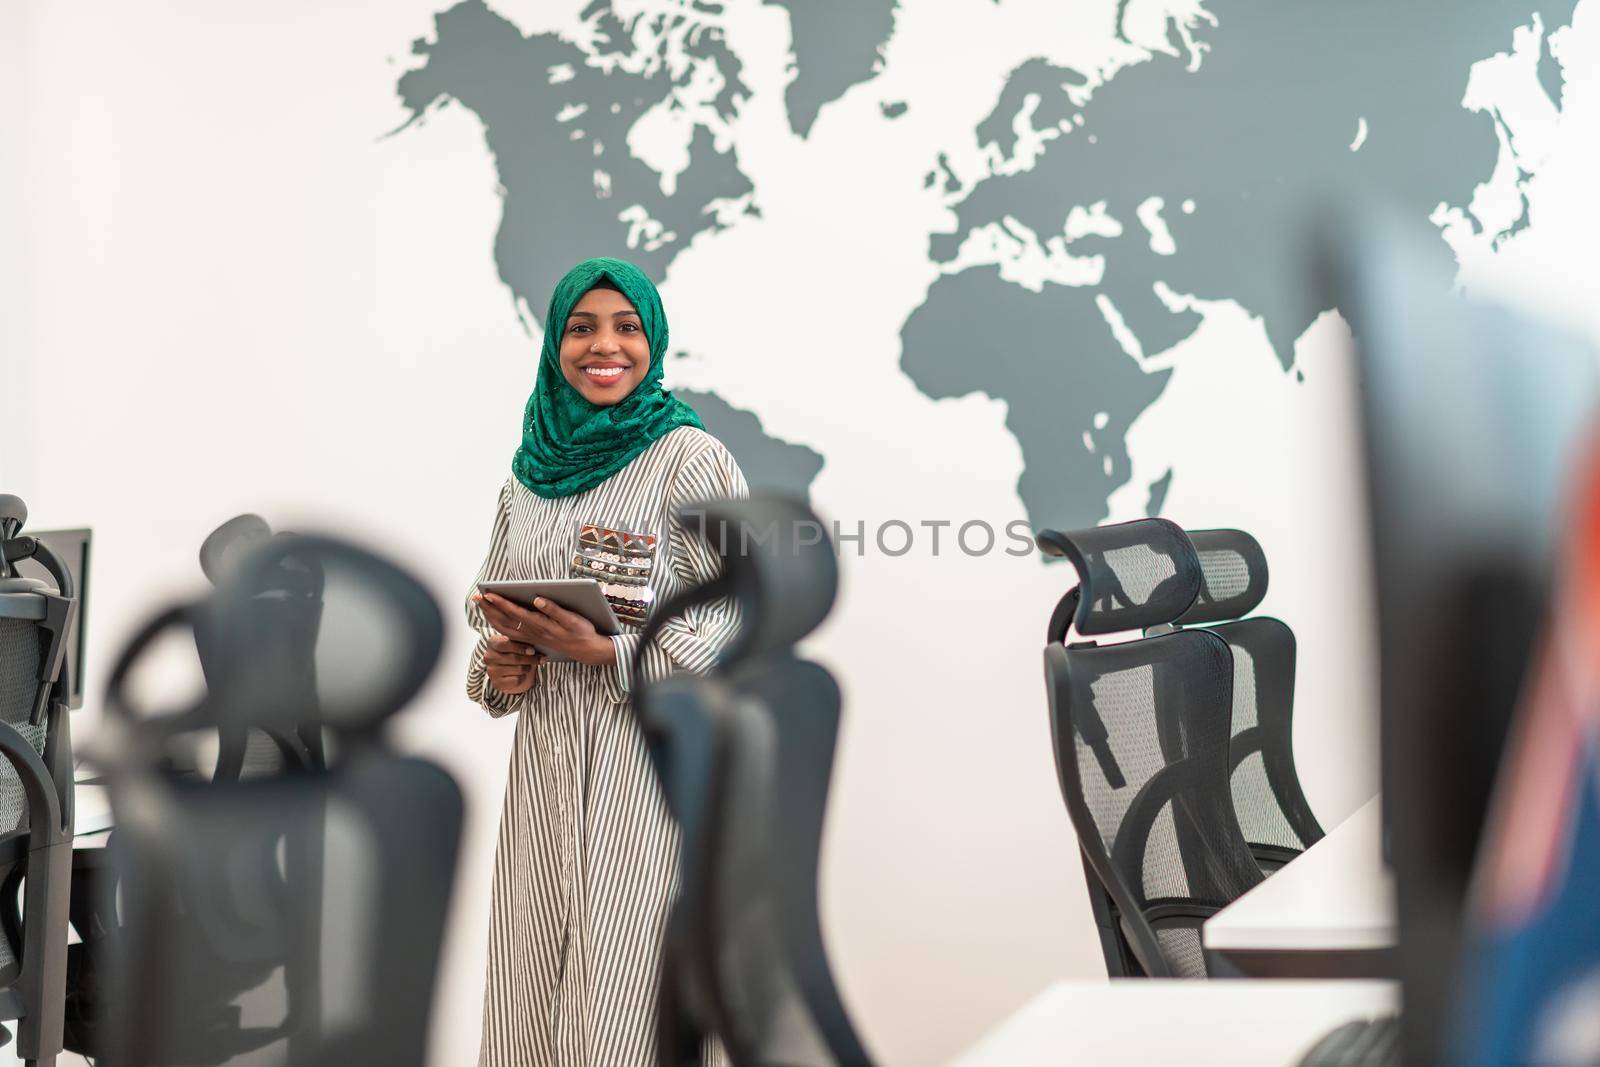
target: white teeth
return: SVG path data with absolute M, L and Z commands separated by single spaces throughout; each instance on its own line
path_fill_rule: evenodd
M 616 377 L 622 374 L 625 368 L 621 367 L 611 367 L 607 368 L 591 367 L 585 369 L 585 373 L 593 377 L 606 378 L 611 378 Z

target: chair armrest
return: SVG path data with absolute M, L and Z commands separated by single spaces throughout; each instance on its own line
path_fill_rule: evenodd
M 53 780 L 40 755 L 24 737 L 9 723 L 0 722 L 0 756 L 9 761 L 20 779 L 26 800 L 30 841 L 29 850 L 33 851 L 70 838 L 70 828 L 65 823 Z M 38 835 L 42 826 L 46 831 L 46 837 L 41 841 Z

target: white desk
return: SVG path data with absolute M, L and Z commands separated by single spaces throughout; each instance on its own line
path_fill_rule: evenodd
M 1201 940 L 1209 953 L 1244 974 L 1263 977 L 1372 978 L 1393 975 L 1392 954 L 1396 940 L 1396 912 L 1393 877 L 1382 862 L 1380 800 L 1375 796 L 1314 846 L 1204 923 Z
M 1398 1011 L 1399 995 L 1396 983 L 1379 981 L 1164 980 L 1122 979 L 1109 982 L 1065 981 L 1052 984 L 949 1065 L 953 1067 L 1060 1067 L 1073 1064 L 1140 1067 L 1180 1062 L 1191 1067 L 1291 1067 L 1324 1033 L 1353 1018 Z
M 74 830 L 75 844 L 79 847 L 94 843 L 78 840 L 95 835 L 103 835 L 112 828 L 113 822 L 112 812 L 106 788 L 101 785 L 80 783 L 74 785 Z

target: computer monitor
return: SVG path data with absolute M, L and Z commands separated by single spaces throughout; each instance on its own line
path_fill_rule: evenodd
M 67 653 L 64 669 L 67 676 L 67 691 L 70 709 L 80 709 L 83 702 L 86 622 L 89 584 L 89 569 L 92 535 L 90 528 L 43 531 L 27 531 L 27 536 L 35 538 L 53 552 L 69 570 L 77 587 L 78 609 L 66 636 Z M 25 577 L 42 579 L 54 589 L 55 583 L 49 572 L 35 558 L 19 562 L 17 572 Z
M 1323 293 L 1346 313 L 1357 341 L 1379 639 L 1382 784 L 1386 847 L 1397 881 L 1405 1063 L 1432 1064 L 1442 1061 L 1460 945 L 1462 907 L 1508 727 L 1548 599 L 1561 501 L 1572 458 L 1596 409 L 1600 363 L 1590 345 L 1523 314 L 1452 295 L 1455 262 L 1437 235 L 1371 211 L 1341 214 L 1320 240 Z

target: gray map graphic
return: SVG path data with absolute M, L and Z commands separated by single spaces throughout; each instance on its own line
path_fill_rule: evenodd
M 499 175 L 505 205 L 493 252 L 499 275 L 533 318 L 541 320 L 555 283 L 572 264 L 605 253 L 632 260 L 659 282 L 676 256 L 698 233 L 724 228 L 740 214 L 753 213 L 752 186 L 732 152 L 717 152 L 707 125 L 696 125 L 687 166 L 671 194 L 663 191 L 661 175 L 629 153 L 625 136 L 645 112 L 683 90 L 699 68 L 709 64 L 725 83 L 712 104 L 718 117 L 729 122 L 748 90 L 741 79 L 741 65 L 716 30 L 685 12 L 622 22 L 606 0 L 593 2 L 582 15 L 596 46 L 591 53 L 553 34 L 526 35 L 479 0 L 467 0 L 435 16 L 435 39 L 414 41 L 413 51 L 423 62 L 399 78 L 398 95 L 412 116 L 402 129 L 423 122 L 430 111 L 453 100 L 478 115 Z M 758 418 L 708 393 L 691 399 L 709 430 L 727 444 L 755 486 L 782 487 L 805 495 L 823 460 L 810 448 L 785 444 L 762 433 Z M 673 74 L 668 52 L 679 51 L 691 61 Z M 636 226 L 643 238 L 634 248 L 627 239 Z M 632 222 L 618 218 L 637 204 Z M 638 47 L 639 31 L 654 47 Z
M 956 227 L 930 236 L 929 258 L 951 267 L 902 326 L 902 367 L 921 391 L 936 399 L 980 392 L 1007 401 L 1007 425 L 1024 452 L 1018 493 L 1035 528 L 1089 526 L 1107 517 L 1109 496 L 1132 476 L 1126 430 L 1159 398 L 1172 372 L 1148 370 L 1118 342 L 1099 303 L 1108 300 L 1145 357 L 1163 352 L 1194 333 L 1202 317 L 1162 302 L 1156 286 L 1208 300 L 1233 300 L 1260 319 L 1281 367 L 1293 371 L 1293 343 L 1323 310 L 1303 284 L 1307 209 L 1328 193 L 1375 190 L 1419 220 L 1442 204 L 1464 207 L 1495 166 L 1505 121 L 1461 106 L 1472 63 L 1511 48 L 1513 29 L 1540 17 L 1547 37 L 1570 21 L 1577 0 L 1461 0 L 1435 5 L 1315 0 L 1208 0 L 1216 22 L 1168 23 L 1169 48 L 1095 86 L 1084 74 L 1034 58 L 1016 67 L 974 136 L 1000 160 L 990 175 L 965 186 L 941 157 L 927 176 L 955 209 Z M 570 264 L 596 254 L 624 255 L 660 281 L 689 242 L 759 214 L 759 197 L 732 148 L 719 152 L 718 127 L 736 122 L 748 92 L 740 62 L 714 24 L 722 5 L 702 0 L 623 21 L 605 0 L 594 0 L 570 35 L 524 34 L 480 0 L 465 0 L 436 15 L 434 38 L 413 43 L 417 63 L 397 83 L 410 128 L 454 101 L 479 117 L 499 176 L 505 208 L 494 251 L 498 271 L 531 320 L 540 317 L 553 284 Z M 825 106 L 877 73 L 898 12 L 895 0 L 767 0 L 791 15 L 794 72 L 785 95 L 791 127 L 804 138 Z M 1069 212 L 1103 202 L 1121 235 L 1084 234 L 1065 246 L 1073 256 L 1104 256 L 1104 275 L 1093 285 L 1046 284 L 1039 294 L 1001 278 L 997 265 L 954 268 L 958 248 L 972 232 L 995 224 L 1024 244 L 1062 238 Z M 810 448 L 768 437 L 757 418 L 710 393 L 684 393 L 757 484 L 807 491 L 825 458 Z M 658 106 L 682 109 L 695 122 L 687 167 L 672 181 L 630 153 L 625 138 L 642 115 Z M 1055 132 L 1029 167 L 1017 170 L 1019 117 L 1035 130 Z M 1537 72 L 1547 94 L 1560 106 L 1563 74 L 1546 47 Z M 1158 513 L 1181 466 L 1148 486 L 1148 509 Z M 697 77 L 712 72 L 721 84 L 709 106 L 692 98 Z M 884 101 L 883 122 L 905 113 L 906 101 Z M 1151 233 L 1164 230 L 1173 246 L 1157 252 Z M 1497 240 L 1528 225 L 1525 211 Z
M 415 42 L 412 49 L 424 62 L 399 78 L 398 92 L 414 123 L 423 120 L 430 109 L 455 100 L 479 118 L 503 188 L 504 212 L 494 251 L 500 275 L 534 315 L 541 315 L 556 282 L 568 267 L 607 248 L 623 249 L 631 226 L 617 217 L 634 204 L 660 228 L 626 255 L 658 280 L 678 253 L 699 233 L 728 225 L 707 208 L 717 201 L 737 202 L 755 192 L 733 153 L 718 153 L 704 124 L 696 127 L 688 165 L 671 196 L 663 192 L 660 175 L 628 151 L 626 134 L 645 112 L 683 88 L 694 75 L 694 65 L 673 76 L 661 53 L 676 43 L 697 64 L 711 64 L 727 83 L 714 104 L 721 118 L 733 119 L 737 102 L 747 95 L 739 63 L 715 29 L 703 29 L 686 14 L 654 17 L 658 49 L 639 56 L 630 31 L 602 0 L 588 7 L 584 16 L 598 44 L 594 55 L 552 34 L 525 35 L 479 0 L 467 0 L 435 16 L 436 40 Z M 632 73 L 624 63 L 644 68 Z
M 1199 327 L 1198 314 L 1172 311 L 1155 295 L 1158 280 L 1180 294 L 1236 301 L 1261 320 L 1280 363 L 1291 368 L 1294 341 L 1323 310 L 1305 289 L 1306 209 L 1327 193 L 1376 191 L 1416 218 L 1425 220 L 1439 203 L 1464 206 L 1496 165 L 1498 119 L 1462 108 L 1471 63 L 1511 48 L 1513 28 L 1540 14 L 1547 34 L 1569 22 L 1576 0 L 1520 5 L 1494 0 L 1457 0 L 1447 5 L 1211 0 L 1218 24 L 1190 30 L 1205 53 L 1197 71 L 1175 26 L 1169 32 L 1174 53 L 1122 70 L 1078 108 L 1067 91 L 1086 84 L 1082 74 L 1033 60 L 1017 68 L 978 134 L 1008 157 L 1015 151 L 1012 122 L 1030 93 L 1040 99 L 1029 121 L 1037 131 L 1083 116 L 1083 125 L 1049 143 L 1031 170 L 979 180 L 959 201 L 955 231 L 932 238 L 930 256 L 948 263 L 974 228 L 1014 220 L 1044 239 L 1062 233 L 1069 208 L 1100 203 L 1125 227 L 1120 237 L 1083 236 L 1069 246 L 1074 255 L 1107 257 L 1100 285 L 1075 287 L 1048 284 L 1038 297 L 1000 278 L 996 266 L 973 267 L 941 278 L 903 328 L 903 366 L 920 389 L 937 398 L 978 390 L 1009 402 L 1008 425 L 1025 453 L 1018 491 L 1035 526 L 1090 526 L 1106 518 L 1108 496 L 1131 471 L 1122 431 L 1161 393 L 1167 373 L 1144 374 L 1117 344 L 1094 299 L 1105 294 L 1148 356 L 1168 349 Z M 1162 217 L 1176 245 L 1174 255 L 1156 254 L 1135 209 L 1152 195 L 1165 199 Z M 1541 82 L 1559 105 L 1561 75 L 1546 51 Z M 1350 151 L 1363 117 L 1369 132 L 1359 151 Z M 1170 488 L 1170 471 L 1152 491 L 1153 504 Z
M 824 456 L 806 446 L 787 443 L 767 435 L 755 414 L 732 406 L 715 393 L 676 388 L 672 393 L 693 407 L 709 432 L 725 443 L 736 456 L 751 488 L 788 492 L 808 499 L 812 483 L 824 466 Z
M 843 95 L 850 87 L 867 81 L 877 73 L 883 49 L 893 32 L 897 0 L 766 0 L 770 4 L 788 9 L 791 23 L 794 78 L 786 92 L 786 104 L 792 129 L 803 137 L 808 135 L 822 107 Z

